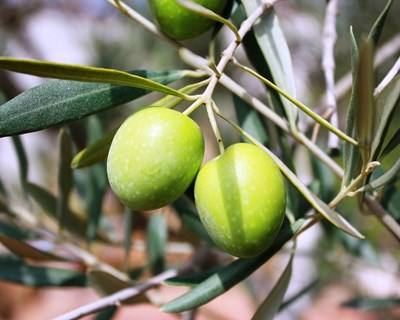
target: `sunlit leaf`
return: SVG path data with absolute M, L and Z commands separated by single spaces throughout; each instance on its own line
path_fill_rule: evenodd
M 6 70 L 38 76 L 58 79 L 100 83 L 106 83 L 115 85 L 126 86 L 149 90 L 162 92 L 184 98 L 186 96 L 173 89 L 168 87 L 155 81 L 146 78 L 120 70 L 94 67 L 79 65 L 58 63 L 36 60 L 11 58 L 9 57 L 0 57 L 0 68 Z
M 274 82 L 281 88 L 288 92 L 291 96 L 296 97 L 295 83 L 291 58 L 288 46 L 284 35 L 281 29 L 278 17 L 276 15 L 273 9 L 270 10 L 253 28 L 255 36 L 270 70 Z M 285 98 L 281 97 L 289 122 L 293 128 L 296 124 L 298 113 L 297 109 L 288 101 Z M 241 0 L 248 16 L 258 8 L 261 4 L 263 0 Z
M 35 131 L 47 128 L 52 126 L 77 120 L 92 114 L 115 107 L 145 95 L 151 91 L 124 86 L 117 86 L 106 84 L 90 83 L 73 81 L 53 80 L 28 90 L 24 92 L 2 105 L 0 109 L 0 137 Z M 168 71 L 159 73 L 139 70 L 131 73 L 162 83 L 169 83 L 185 77 L 185 71 Z
M 115 129 L 107 133 L 97 140 L 93 142 L 88 146 L 75 155 L 71 163 L 71 167 L 75 169 L 87 167 L 102 161 L 106 159 L 107 157 L 110 146 L 117 129 Z

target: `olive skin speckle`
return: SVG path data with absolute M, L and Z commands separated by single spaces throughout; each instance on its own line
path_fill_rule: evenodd
M 223 154 L 207 163 L 200 171 L 196 179 L 195 188 L 195 202 L 202 222 L 214 242 L 223 250 L 237 257 L 246 258 L 257 256 L 269 248 L 276 236 L 282 224 L 285 212 L 286 200 L 284 181 L 279 169 L 271 157 L 255 145 L 244 143 L 237 143 L 227 148 Z
M 118 130 L 111 144 L 107 160 L 107 174 L 112 189 L 123 204 L 134 210 L 150 210 L 159 208 L 173 202 L 187 189 L 199 170 L 204 154 L 204 144 L 202 135 L 199 127 L 193 120 L 177 111 L 159 107 L 151 107 L 142 110 L 128 117 Z

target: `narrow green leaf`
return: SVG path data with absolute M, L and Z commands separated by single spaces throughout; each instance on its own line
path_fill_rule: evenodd
M 183 99 L 175 96 L 168 95 L 151 104 L 152 107 L 158 107 L 173 108 L 183 101 Z M 198 82 L 191 84 L 190 84 L 178 90 L 181 92 L 186 94 L 190 94 L 204 86 L 208 83 L 208 79 L 203 81 Z
M 164 270 L 165 266 L 165 250 L 167 239 L 167 228 L 165 218 L 162 214 L 153 214 L 150 218 L 148 223 L 147 232 L 147 245 L 146 247 L 149 259 L 150 266 L 153 274 L 159 274 Z
M 261 304 L 252 318 L 252 320 L 274 320 L 275 315 L 278 311 L 283 299 L 289 285 L 290 280 L 292 272 L 292 264 L 294 255 L 294 251 L 290 256 L 288 263 L 279 279 L 265 299 Z
M 376 47 L 379 41 L 384 25 L 385 24 L 388 13 L 393 2 L 393 0 L 388 0 L 384 8 L 373 25 L 369 33 L 368 37 L 373 43 L 375 47 Z
M 226 267 L 221 267 L 219 266 L 205 271 L 188 274 L 181 275 L 176 277 L 170 278 L 164 282 L 165 284 L 173 286 L 180 286 L 193 287 L 200 284 L 200 283 L 204 281 L 209 277 L 218 272 L 224 269 Z
M 366 185 L 359 189 L 360 192 L 365 192 L 372 191 L 381 187 L 389 183 L 393 180 L 397 178 L 400 171 L 400 157 L 391 168 L 387 170 L 387 171 L 377 178 L 371 181 Z
M 65 222 L 69 219 L 68 213 L 69 213 L 68 207 L 69 205 L 69 198 L 73 184 L 72 171 L 70 165 L 72 158 L 72 140 L 68 129 L 60 129 L 59 138 L 59 153 L 58 176 L 58 182 L 59 192 L 57 200 L 57 216 L 60 230 L 62 230 Z
M 96 315 L 95 320 L 111 320 L 116 314 L 118 310 L 118 307 L 116 306 L 112 306 L 114 307 L 110 307 L 102 311 Z
M 43 188 L 39 186 L 32 183 L 28 183 L 27 187 L 29 194 L 49 217 L 57 221 L 57 200 L 54 195 L 49 192 Z M 68 218 L 65 222 L 64 226 L 70 233 L 78 236 L 82 239 L 85 239 L 87 225 L 87 221 L 79 216 L 74 212 L 69 209 L 67 214 Z M 98 231 L 97 235 L 98 239 L 109 240 L 106 235 Z
M 23 191 L 26 192 L 26 186 L 28 179 L 28 160 L 24 146 L 20 137 L 18 136 L 12 136 L 12 139 L 13 143 L 17 156 L 19 168 L 19 173 L 21 186 Z
M 300 290 L 290 297 L 279 306 L 279 311 L 281 311 L 283 310 L 296 301 L 311 290 L 318 284 L 319 280 L 320 279 L 315 279 L 305 286 Z
M 22 260 L 9 255 L 0 255 L 0 279 L 4 281 L 16 283 L 32 287 L 86 287 L 86 278 L 85 274 L 79 271 L 74 271 L 72 270 L 53 268 L 32 266 L 27 264 Z
M 363 297 L 359 297 L 347 301 L 341 304 L 343 306 L 351 308 L 367 310 L 380 310 L 394 308 L 399 306 L 400 304 L 400 298 L 396 297 L 390 297 L 386 298 L 378 299 Z
M 238 259 L 214 273 L 191 290 L 183 295 L 169 302 L 161 308 L 165 312 L 181 312 L 196 308 L 206 303 L 225 292 L 246 278 L 263 264 L 277 252 L 278 252 L 285 243 L 290 240 L 295 233 L 302 227 L 305 221 L 301 219 L 296 222 L 291 226 L 287 223 L 283 225 L 279 233 L 272 246 L 262 254 L 254 258 L 248 259 Z
M 139 88 L 149 90 L 162 92 L 166 94 L 174 95 L 185 99 L 187 97 L 176 90 L 154 81 L 143 77 L 119 70 L 85 66 L 80 65 L 66 64 L 26 59 L 20 59 L 5 57 L 0 57 L 0 68 L 7 70 L 36 76 L 68 80 L 72 80 L 88 82 L 102 83 Z
M 6 236 L 13 239 L 20 240 L 25 240 L 34 239 L 38 237 L 38 234 L 33 230 L 27 229 L 20 226 L 19 226 L 10 219 L 5 218 L 7 219 L 0 218 L 0 235 Z M 0 206 L 0 212 L 1 210 L 1 204 Z
M 361 46 L 359 60 L 356 93 L 357 97 L 356 112 L 356 118 L 357 138 L 359 145 L 364 166 L 366 166 L 370 159 L 371 153 L 371 148 L 375 125 L 375 119 L 376 113 L 373 96 L 374 86 L 373 54 L 373 46 L 370 40 L 364 40 Z
M 83 193 L 86 210 L 88 213 L 88 224 L 86 232 L 86 236 L 88 243 L 95 239 L 101 216 L 102 211 L 103 197 L 108 187 L 108 182 L 106 172 L 106 168 L 104 163 L 100 163 L 92 166 L 85 171 L 80 173 L 83 177 L 83 184 L 85 189 L 81 194 Z M 103 131 L 101 123 L 97 115 L 94 115 L 88 118 L 86 130 L 87 132 L 87 142 L 91 144 L 99 139 L 103 135 Z
M 292 96 L 296 96 L 295 84 L 292 63 L 289 49 L 284 35 L 281 29 L 278 17 L 276 15 L 272 8 L 253 28 L 255 36 L 270 70 L 274 81 L 278 87 L 282 88 Z M 284 106 L 287 117 L 291 126 L 295 128 L 299 111 L 288 101 L 281 96 L 281 100 Z M 248 16 L 261 5 L 262 0 L 241 0 Z
M 379 156 L 383 146 L 395 109 L 400 96 L 400 75 L 394 78 L 376 98 L 376 113 L 377 111 L 376 119 L 376 129 L 374 132 L 373 142 L 371 147 L 372 151 L 371 161 L 377 160 Z
M 131 287 L 135 284 L 127 278 L 122 275 L 111 274 L 111 273 L 101 269 L 91 269 L 88 273 L 88 279 L 90 286 L 94 288 L 100 295 L 106 296 L 127 288 Z M 127 300 L 123 302 L 125 304 L 146 303 L 150 302 L 145 294 L 142 294 Z
M 195 205 L 185 196 L 182 196 L 172 204 L 175 210 L 177 211 L 184 226 L 186 228 L 194 234 L 199 238 L 205 241 L 209 245 L 215 246 L 208 233 L 205 229 L 199 218 Z
M 358 77 L 358 71 L 359 52 L 358 47 L 353 31 L 352 27 L 350 27 L 351 51 L 352 86 L 351 95 L 348 107 L 346 122 L 346 128 L 345 132 L 352 137 L 356 137 L 357 131 L 357 124 L 355 120 L 356 114 L 356 107 L 358 104 L 357 99 Z M 344 176 L 342 182 L 343 187 L 348 185 L 355 176 L 359 173 L 361 165 L 361 158 L 360 154 L 359 149 L 354 146 L 350 144 L 345 142 L 343 148 L 344 172 Z
M 71 163 L 71 167 L 75 169 L 87 167 L 102 161 L 106 159 L 107 157 L 110 146 L 117 129 L 115 129 L 105 134 L 103 137 L 102 137 L 95 141 L 75 155 Z
M 130 209 L 126 208 L 124 214 L 124 249 L 125 253 L 124 264 L 125 270 L 128 271 L 129 269 L 130 256 L 132 245 L 132 236 L 134 220 L 134 213 Z
M 15 239 L 9 237 L 4 235 L 0 235 L 0 242 L 8 249 L 13 253 L 21 257 L 30 259 L 38 261 L 63 261 L 70 260 L 58 255 L 52 253 L 43 251 L 33 246 L 28 243 Z
M 384 148 L 384 149 L 381 154 L 381 157 L 383 157 L 390 153 L 391 152 L 397 147 L 400 145 L 400 126 L 399 128 L 393 135 L 389 141 Z
M 260 142 L 265 145 L 267 143 L 268 139 L 267 133 L 263 123 L 258 112 L 252 108 L 245 102 L 241 99 L 235 95 L 233 95 L 233 99 L 237 117 L 238 118 L 238 122 L 242 129 L 249 133 Z
M 91 83 L 59 80 L 52 80 L 26 91 L 2 105 L 0 109 L 0 137 L 5 136 L 18 134 L 40 130 L 56 125 L 69 122 L 80 119 L 89 115 L 115 107 L 145 95 L 151 91 L 124 86 L 117 86 L 106 84 Z M 163 83 L 169 83 L 185 77 L 185 71 L 169 71 L 156 73 L 148 71 L 138 71 L 131 72 L 133 74 Z

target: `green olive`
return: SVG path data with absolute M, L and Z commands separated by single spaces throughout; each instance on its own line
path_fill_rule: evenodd
M 161 31 L 173 39 L 180 40 L 188 39 L 199 36 L 201 34 L 212 28 L 215 22 L 205 17 L 199 15 L 181 6 L 174 0 L 150 0 L 149 2 L 155 17 L 160 27 Z M 218 14 L 222 14 L 223 11 L 227 3 L 227 0 L 195 0 L 193 1 L 213 11 Z
M 255 145 L 244 143 L 238 143 L 227 148 L 223 154 L 207 163 L 200 171 L 195 181 L 195 200 L 201 220 L 213 241 L 221 248 L 232 255 L 244 258 L 253 257 L 265 251 L 271 245 L 281 226 L 284 216 L 286 202 L 284 181 L 279 169 L 270 156 Z
M 199 127 L 193 120 L 179 112 L 170 109 L 158 107 L 152 107 L 141 110 L 129 117 L 118 130 L 112 142 L 107 159 L 107 173 L 111 187 L 120 200 L 128 207 L 135 210 L 149 210 L 159 208 L 173 202 L 188 188 L 198 171 L 204 155 L 204 144 L 202 135 Z

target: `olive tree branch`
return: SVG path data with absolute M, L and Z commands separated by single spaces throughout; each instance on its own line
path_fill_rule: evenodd
M 380 66 L 389 59 L 398 54 L 400 47 L 400 34 L 397 34 L 377 50 L 374 61 L 374 69 Z M 347 73 L 335 83 L 335 92 L 336 100 L 342 99 L 352 87 L 352 78 L 351 71 Z M 315 110 L 320 113 L 324 113 L 324 102 L 326 98 L 325 94 L 321 99 L 317 106 Z
M 95 313 L 110 307 L 114 306 L 118 306 L 124 301 L 137 296 L 152 288 L 156 287 L 166 280 L 173 277 L 177 276 L 179 274 L 179 270 L 175 269 L 170 269 L 134 287 L 130 287 L 116 292 L 108 296 L 102 298 L 96 301 L 80 307 L 57 317 L 53 320 L 71 320 L 78 319 L 84 316 Z

